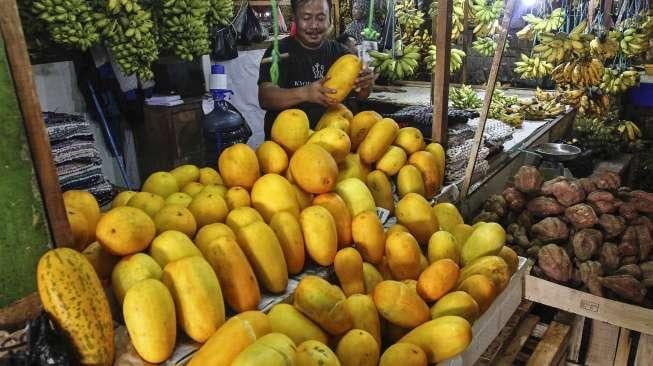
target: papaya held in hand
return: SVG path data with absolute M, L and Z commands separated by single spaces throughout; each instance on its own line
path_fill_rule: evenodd
M 336 93 L 332 94 L 331 97 L 338 102 L 342 102 L 352 90 L 359 75 L 362 69 L 362 63 L 359 58 L 351 54 L 347 54 L 340 57 L 329 69 L 326 75 L 326 80 L 323 85 L 324 87 L 336 90 Z

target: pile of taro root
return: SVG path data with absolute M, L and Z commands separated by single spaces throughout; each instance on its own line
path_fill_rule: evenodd
M 474 221 L 500 221 L 506 228 L 508 245 L 520 255 L 535 259 L 537 264 L 533 270 L 534 274 L 552 281 L 587 291 L 595 295 L 621 300 L 653 308 L 653 290 L 647 298 L 647 288 L 653 287 L 653 193 L 623 187 L 617 174 L 610 172 L 604 172 L 587 178 L 571 179 L 560 177 L 544 182 L 539 170 L 532 166 L 522 166 L 502 194 L 491 196 L 485 203 L 483 210 Z

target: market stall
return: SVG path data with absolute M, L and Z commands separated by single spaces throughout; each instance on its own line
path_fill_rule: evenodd
M 41 364 L 148 365 L 470 365 L 499 357 L 507 364 L 514 362 L 539 324 L 540 341 L 530 355 L 520 357 L 525 364 L 556 365 L 568 359 L 583 364 L 582 351 L 568 352 L 569 339 L 583 339 L 564 323 L 562 310 L 624 328 L 616 335 L 642 333 L 635 358 L 645 359 L 652 335 L 653 194 L 616 172 L 572 166 L 573 158 L 604 158 L 611 151 L 635 153 L 644 143 L 637 123 L 622 119 L 618 99 L 639 81 L 634 69 L 653 33 L 653 12 L 641 1 L 600 4 L 545 2 L 524 10 L 515 0 L 434 2 L 423 10 L 411 1 L 351 3 L 352 26 L 335 21 L 335 29 L 355 30 L 362 40 L 358 55 L 340 53 L 329 66 L 308 62 L 311 79 L 295 86 L 332 90 L 334 102 L 320 110 L 304 101 L 287 104 L 294 96 L 280 69 L 293 56 L 280 47 L 283 12 L 276 1 L 235 4 L 228 0 L 171 0 L 158 5 L 129 1 L 101 3 L 36 0 L 20 14 L 47 22 L 44 32 L 52 41 L 83 51 L 104 52 L 115 73 L 128 107 L 144 112 L 125 114 L 133 124 L 137 157 L 156 168 L 141 171 L 140 184 L 118 187 L 110 200 L 90 190 L 64 185 L 57 165 L 63 148 L 77 165 L 87 164 L 86 150 L 93 154 L 94 136 L 78 126 L 89 121 L 41 112 L 16 2 L 0 2 L 0 24 L 7 57 L 0 53 L 0 81 L 7 92 L 15 140 L 27 143 L 7 149 L 21 164 L 0 193 L 20 214 L 9 222 L 10 243 L 0 242 L 3 254 L 0 361 Z M 102 82 L 80 79 L 116 160 L 125 168 L 121 148 L 112 135 L 110 93 Z M 536 83 L 535 88 L 497 86 L 508 39 L 514 35 L 529 44 L 515 65 L 514 78 Z M 471 51 L 493 59 L 485 85 L 453 84 L 453 75 Z M 234 55 L 214 46 L 232 27 L 251 41 Z M 528 313 L 544 309 L 556 312 L 544 325 Z M 163 87 L 189 95 L 146 95 Z M 234 26 L 233 16 L 245 10 L 245 27 Z M 211 96 L 194 95 L 206 79 Z M 266 40 L 258 30 L 269 22 L 272 36 Z M 264 138 L 265 112 L 275 112 Z M 604 17 L 616 21 L 614 30 L 606 31 Z M 599 346 L 593 342 L 587 360 L 594 360 Z M 367 97 L 374 79 L 368 65 L 381 77 Z M 515 340 L 510 341 L 511 327 L 519 326 Z M 1 166 L 11 174 L 11 160 Z M 539 88 L 555 82 L 554 91 Z M 344 2 L 334 2 L 339 14 Z

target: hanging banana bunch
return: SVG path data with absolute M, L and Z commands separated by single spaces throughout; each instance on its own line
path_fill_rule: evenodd
M 420 29 L 422 30 L 417 30 L 413 33 L 404 33 L 402 36 L 402 44 L 413 46 L 420 50 L 427 49 L 430 44 L 432 43 L 431 36 L 428 30 L 424 29 Z
M 463 84 L 460 88 L 451 87 L 449 91 L 449 100 L 454 108 L 461 109 L 476 109 L 482 107 L 482 101 L 474 89 L 467 85 Z
M 145 9 L 136 0 L 111 0 L 106 3 L 106 8 L 101 12 L 95 14 L 96 23 L 105 41 L 123 72 L 128 75 L 136 74 L 142 80 L 151 80 L 153 76 L 150 66 L 158 57 L 158 48 L 153 27 L 152 15 L 149 9 Z
M 637 24 L 633 24 L 623 31 L 623 38 L 620 39 L 619 43 L 621 52 L 627 57 L 632 58 L 636 57 L 641 54 L 647 52 L 648 48 L 648 31 Z
M 631 68 L 631 69 L 621 71 L 613 68 L 605 68 L 600 86 L 600 89 L 605 93 L 615 94 L 624 92 L 633 87 L 639 84 L 639 79 L 640 77 L 638 72 Z
M 450 60 L 450 72 L 455 72 L 459 70 L 462 65 L 463 60 L 466 55 L 464 51 L 451 47 Z M 428 69 L 431 70 L 435 67 L 437 50 L 435 45 L 430 45 L 425 60 Z
M 532 40 L 533 38 L 541 33 L 551 33 L 557 31 L 564 24 L 565 18 L 565 11 L 561 8 L 555 8 L 547 17 L 541 18 L 531 14 L 527 14 L 521 18 L 528 23 L 525 27 L 516 33 L 518 38 Z
M 210 5 L 208 13 L 208 18 L 209 26 L 224 26 L 230 24 L 231 21 L 234 15 L 234 7 L 233 0 L 210 0 Z
M 592 86 L 587 88 L 568 90 L 558 90 L 558 98 L 561 103 L 577 108 L 579 116 L 601 116 L 607 114 L 610 106 L 610 100 L 607 94 L 604 93 L 597 87 Z
M 540 59 L 537 55 L 531 58 L 522 53 L 521 55 L 520 61 L 514 63 L 517 66 L 514 70 L 515 72 L 521 74 L 521 79 L 537 79 L 542 78 L 550 74 L 553 70 L 553 65 L 545 60 Z
M 611 31 L 609 32 L 601 32 L 593 39 L 589 42 L 590 52 L 591 56 L 604 61 L 615 57 L 620 48 L 618 38 L 619 40 L 622 34 L 618 31 Z
M 203 55 L 209 52 L 208 26 L 206 20 L 210 5 L 210 0 L 164 0 L 162 10 L 162 15 L 160 18 L 161 28 L 161 39 L 163 48 L 171 50 L 180 58 L 187 61 L 192 61 L 194 57 Z
M 48 31 L 55 42 L 63 45 L 80 49 L 84 51 L 99 41 L 99 32 L 94 17 L 93 10 L 88 2 L 84 0 L 37 0 L 32 3 L 32 10 L 35 16 L 46 23 Z
M 590 52 L 589 41 L 595 38 L 588 34 L 584 34 L 587 25 L 587 21 L 583 20 L 568 34 L 561 32 L 555 34 L 549 33 L 541 33 L 538 38 L 540 43 L 533 47 L 533 51 L 539 58 L 556 65 L 562 62 L 566 59 L 572 56 L 576 58 L 585 58 Z
M 483 37 L 479 38 L 472 43 L 472 48 L 477 51 L 481 55 L 487 57 L 494 55 L 497 46 L 497 42 L 490 37 Z M 508 44 L 506 41 L 506 45 Z
M 453 0 L 452 14 L 451 35 L 451 41 L 456 42 L 464 30 L 463 22 L 464 16 L 464 0 Z M 430 6 L 428 13 L 431 18 L 435 21 L 438 13 L 437 8 L 438 0 L 433 0 Z
M 395 16 L 399 24 L 405 33 L 412 33 L 420 27 L 424 22 L 424 13 L 416 8 L 412 0 L 399 0 L 395 5 Z
M 620 120 L 616 130 L 621 134 L 622 141 L 623 139 L 625 142 L 632 143 L 637 141 L 642 138 L 642 133 L 638 126 L 634 122 L 626 120 Z
M 502 12 L 504 5 L 504 0 L 495 0 L 487 3 L 486 0 L 473 0 L 471 7 L 471 17 L 475 25 L 473 32 L 475 35 L 482 36 L 487 36 L 496 33 L 500 27 L 499 22 L 499 18 Z
M 604 67 L 602 62 L 597 59 L 586 59 L 582 60 L 574 60 L 563 63 L 560 64 L 553 69 L 552 78 L 557 84 L 561 85 L 563 84 L 582 87 L 597 86 L 600 84 L 604 73 Z
M 394 56 L 392 55 L 391 51 L 382 52 L 376 51 L 370 51 L 369 54 L 372 60 L 371 65 L 380 76 L 387 80 L 403 80 L 413 75 L 419 66 L 418 62 L 421 57 L 419 49 L 413 46 L 407 46 L 402 49 L 397 49 Z

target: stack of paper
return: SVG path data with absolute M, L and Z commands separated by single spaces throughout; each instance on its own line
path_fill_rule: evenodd
M 178 105 L 183 104 L 183 100 L 182 100 L 180 95 L 155 95 L 150 98 L 144 100 L 147 105 L 168 106 L 174 106 Z

